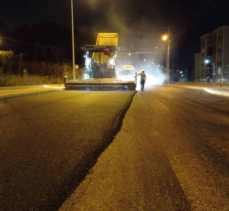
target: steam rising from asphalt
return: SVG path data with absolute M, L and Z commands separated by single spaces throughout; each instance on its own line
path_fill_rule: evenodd
M 76 0 L 80 6 L 80 7 L 83 12 L 83 15 L 88 16 L 82 22 L 81 26 L 77 30 L 85 33 L 89 33 L 93 39 L 91 40 L 96 40 L 97 34 L 102 32 L 107 33 L 119 33 L 119 47 L 124 48 L 141 48 L 139 47 L 152 48 L 158 45 L 158 50 L 166 51 L 166 45 L 161 39 L 162 34 L 167 33 L 166 29 L 164 27 L 175 23 L 171 22 L 164 22 L 164 12 L 166 11 L 163 6 L 163 1 L 159 0 L 151 1 L 127 0 Z M 174 42 L 170 45 L 172 50 L 178 43 Z M 81 16 L 77 17 L 81 19 Z M 173 21 L 172 17 L 170 21 Z M 87 44 L 93 44 L 92 42 Z M 80 10 L 80 14 L 82 15 Z
M 160 22 L 156 24 L 152 22 L 154 19 L 151 20 L 146 18 L 137 16 L 134 10 L 137 8 L 140 9 L 145 9 L 146 6 L 150 7 L 150 11 L 147 10 L 147 14 L 150 13 L 150 15 L 154 14 L 158 19 L 161 15 L 156 5 L 152 6 L 152 2 L 147 3 L 147 1 L 143 7 L 141 1 L 133 0 L 115 0 L 111 1 L 105 0 L 84 0 L 83 2 L 87 8 L 88 12 L 94 14 L 93 23 L 90 27 L 86 29 L 82 26 L 82 30 L 89 32 L 95 37 L 96 37 L 98 33 L 106 32 L 106 33 L 110 32 L 111 33 L 115 32 L 119 33 L 119 47 L 131 48 L 148 47 L 148 48 L 158 46 L 164 48 L 164 43 L 161 42 L 161 27 Z M 133 8 L 132 5 L 134 3 L 136 8 Z
M 91 28 L 86 30 L 92 32 L 95 38 L 99 32 L 115 32 L 119 33 L 119 47 L 127 49 L 151 48 L 157 51 L 166 52 L 166 44 L 161 41 L 161 27 L 162 25 L 159 20 L 161 15 L 160 8 L 156 4 L 151 1 L 146 1 L 144 5 L 139 0 L 115 0 L 111 1 L 105 0 L 83 0 L 85 4 L 90 11 L 97 14 L 93 17 L 99 17 L 98 19 L 94 19 Z M 146 56 L 146 61 L 144 64 L 143 60 L 145 56 L 138 55 L 132 56 L 128 59 L 125 55 L 119 55 L 118 53 L 119 60 L 126 61 L 122 64 L 128 65 L 132 65 L 136 68 L 134 72 L 140 73 L 143 69 L 148 77 L 145 86 L 148 87 L 162 85 L 165 79 L 165 75 L 162 70 L 158 66 L 158 64 L 162 64 L 165 60 L 165 54 L 161 55 L 156 54 L 156 55 L 151 54 Z M 136 9 L 145 11 L 145 17 L 152 17 L 152 19 L 137 16 L 134 10 Z M 138 85 L 137 89 L 140 89 L 140 75 L 138 78 Z M 155 65 L 151 64 L 154 56 Z M 130 5 L 135 4 L 135 9 Z M 150 8 L 150 10 L 144 10 L 146 8 Z
M 145 73 L 146 75 L 146 79 L 145 88 L 151 88 L 155 86 L 159 86 L 163 85 L 164 82 L 166 78 L 166 76 L 159 68 L 155 67 L 146 67 L 148 68 L 144 68 Z M 140 82 L 140 76 L 138 76 L 137 83 L 137 90 L 139 90 L 141 89 Z M 142 72 L 143 71 L 137 71 L 138 74 Z

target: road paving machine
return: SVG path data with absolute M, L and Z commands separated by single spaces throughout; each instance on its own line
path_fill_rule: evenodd
M 96 90 L 131 90 L 131 91 L 136 89 L 135 72 L 133 67 L 129 68 L 123 68 L 123 65 L 119 64 L 118 52 L 121 50 L 118 46 L 118 40 L 119 36 L 118 33 L 99 33 L 97 37 L 96 45 L 87 45 L 81 48 L 85 53 L 85 64 L 83 80 L 71 81 L 66 81 L 65 85 L 66 89 Z M 125 77 L 125 73 L 129 72 L 128 73 L 128 77 Z

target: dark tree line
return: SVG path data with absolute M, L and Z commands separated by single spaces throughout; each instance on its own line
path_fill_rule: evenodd
M 0 22 L 0 37 L 4 37 L 25 42 L 29 44 L 20 43 L 3 39 L 0 44 L 0 50 L 11 50 L 18 54 L 22 53 L 25 55 L 24 59 L 32 61 L 41 59 L 33 59 L 33 53 L 35 48 L 44 46 L 48 47 L 49 46 L 53 46 L 61 48 L 64 48 L 68 50 L 68 58 L 70 62 L 72 54 L 71 46 L 72 44 L 71 29 L 63 25 L 59 25 L 58 23 L 53 22 L 39 23 L 35 23 L 31 25 L 24 25 L 20 27 L 17 27 L 11 31 L 9 29 L 3 22 Z M 76 59 L 76 63 L 80 65 L 84 63 L 83 57 L 83 53 L 80 48 L 81 47 L 87 44 L 92 44 L 95 42 L 95 38 L 90 35 L 92 34 L 80 32 L 76 28 L 75 33 L 75 43 Z
M 38 23 L 31 25 L 24 25 L 11 30 L 2 22 L 0 22 L 0 76 L 13 74 L 14 75 L 22 76 L 25 70 L 28 75 L 35 75 L 52 77 L 57 78 L 62 78 L 67 73 L 70 78 L 72 74 L 71 57 L 72 56 L 71 51 L 71 30 L 65 26 L 52 22 L 44 23 Z M 84 62 L 83 53 L 80 48 L 86 44 L 90 44 L 95 42 L 95 39 L 91 37 L 84 33 L 78 32 L 76 29 L 75 34 L 76 63 L 83 66 Z M 53 46 L 60 48 L 67 49 L 68 55 L 67 54 L 68 60 L 64 61 L 59 60 L 55 61 L 51 60 L 53 52 L 51 52 L 50 47 Z M 45 59 L 40 55 L 42 50 L 38 47 L 47 47 L 47 58 Z M 15 40 L 22 41 L 28 43 L 28 44 L 11 41 L 3 38 L 7 38 Z M 34 52 L 38 52 L 38 56 L 34 57 Z M 94 41 L 92 43 L 90 39 Z

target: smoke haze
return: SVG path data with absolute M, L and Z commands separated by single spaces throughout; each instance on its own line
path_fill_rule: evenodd
M 167 46 L 161 40 L 161 35 L 164 29 L 158 25 L 161 22 L 157 19 L 160 16 L 159 11 L 157 6 L 150 1 L 143 5 L 140 1 L 131 0 L 116 0 L 112 1 L 102 0 L 99 1 L 95 0 L 85 0 L 85 5 L 94 13 L 100 14 L 101 18 L 99 20 L 95 20 L 95 24 L 93 24 L 89 30 L 93 33 L 96 41 L 96 37 L 99 32 L 115 32 L 119 33 L 119 45 L 123 50 L 123 48 L 127 49 L 150 48 L 155 49 L 155 51 L 165 52 Z M 165 81 L 165 76 L 162 72 L 162 70 L 156 65 L 160 64 L 164 64 L 165 54 L 152 54 L 148 55 L 135 55 L 131 56 L 125 55 L 118 55 L 118 60 L 122 60 L 122 63 L 128 65 L 133 65 L 137 73 L 141 72 L 143 68 L 147 75 L 147 81 L 146 86 L 160 85 Z M 143 13 L 140 18 L 137 14 L 139 14 L 138 10 L 142 10 Z M 136 5 L 133 8 L 132 4 Z M 145 18 L 146 16 L 152 18 Z M 143 62 L 145 58 L 146 62 Z

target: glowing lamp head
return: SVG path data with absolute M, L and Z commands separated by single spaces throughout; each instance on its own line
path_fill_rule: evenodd
M 206 59 L 205 62 L 205 64 L 209 64 L 210 62 L 210 60 Z
M 163 41 L 167 41 L 168 40 L 168 36 L 166 35 L 165 35 L 162 37 Z

